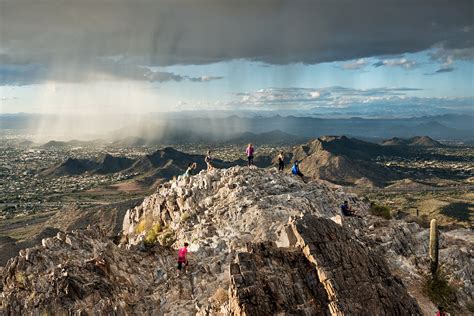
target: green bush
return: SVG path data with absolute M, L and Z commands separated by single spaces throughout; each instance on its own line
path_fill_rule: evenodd
M 457 309 L 456 288 L 449 284 L 447 277 L 445 273 L 442 268 L 438 270 L 437 274 L 433 278 L 431 275 L 427 276 L 423 286 L 423 291 L 430 299 L 434 304 L 438 306 L 442 306 L 448 311 Z
M 392 216 L 391 215 L 390 209 L 388 206 L 384 205 L 379 205 L 373 202 L 372 202 L 369 210 L 370 214 L 381 217 L 387 219 L 391 219 Z
M 153 245 L 156 242 L 158 235 L 162 230 L 161 225 L 158 223 L 156 223 L 146 232 L 144 242 L 149 245 Z
M 150 229 L 152 229 L 151 228 L 153 224 L 153 220 L 151 216 L 152 215 L 147 215 L 147 216 L 140 220 L 140 221 L 135 228 L 135 233 L 138 234 L 139 234 Z

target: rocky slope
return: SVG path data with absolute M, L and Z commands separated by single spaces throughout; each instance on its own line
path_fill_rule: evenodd
M 44 239 L 41 246 L 24 250 L 8 262 L 3 271 L 3 287 L 0 296 L 0 309 L 4 314 L 85 312 L 89 314 L 254 315 L 280 314 L 321 315 L 365 314 L 369 311 L 386 315 L 422 314 L 418 304 L 423 298 L 420 293 L 406 289 L 420 274 L 421 267 L 413 263 L 408 268 L 390 261 L 417 261 L 426 256 L 424 233 L 415 223 L 416 239 L 406 232 L 401 224 L 380 222 L 366 214 L 367 205 L 355 196 L 344 193 L 339 187 L 316 182 L 305 184 L 298 178 L 268 170 L 234 167 L 199 174 L 188 179 L 167 182 L 139 205 L 127 211 L 124 217 L 121 244 L 116 244 L 107 236 L 108 232 L 92 227 Z M 176 276 L 176 249 L 185 241 L 190 242 L 189 273 Z M 364 218 L 342 219 L 338 215 L 340 202 L 349 199 Z M 466 271 L 459 270 L 458 277 L 472 284 Z M 459 256 L 457 267 L 469 261 L 463 252 Z M 432 312 L 433 305 L 422 305 L 424 312 Z

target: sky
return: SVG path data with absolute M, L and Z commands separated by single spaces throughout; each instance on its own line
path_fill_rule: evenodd
M 179 111 L 257 111 L 273 113 L 312 115 L 357 115 L 370 117 L 435 115 L 447 113 L 470 114 L 474 111 L 474 2 L 470 0 L 331 0 L 299 1 L 261 0 L 245 1 L 223 0 L 94 0 L 0 0 L 0 113 L 139 113 Z

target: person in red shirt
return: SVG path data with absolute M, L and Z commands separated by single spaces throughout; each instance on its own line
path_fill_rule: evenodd
M 183 247 L 178 250 L 178 256 L 177 275 L 179 276 L 181 270 L 184 268 L 186 274 L 187 271 L 186 271 L 188 263 L 187 257 L 188 249 L 187 249 L 189 245 L 187 242 L 185 242 Z
M 449 314 L 445 312 L 443 307 L 442 306 L 438 306 L 438 313 L 437 311 L 436 316 L 448 316 Z

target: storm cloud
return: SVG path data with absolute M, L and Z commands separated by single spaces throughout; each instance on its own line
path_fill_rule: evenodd
M 0 64 L 38 64 L 65 63 L 69 61 L 90 63 L 105 56 L 119 56 L 139 65 L 202 64 L 241 58 L 273 64 L 282 64 L 299 62 L 312 64 L 321 62 L 349 60 L 371 56 L 415 52 L 441 44 L 444 50 L 473 48 L 473 13 L 471 0 L 418 0 L 406 1 L 394 0 L 278 1 L 263 0 L 245 1 L 223 0 L 144 1 L 140 0 L 97 0 L 93 1 L 51 0 L 1 0 L 0 5 Z

